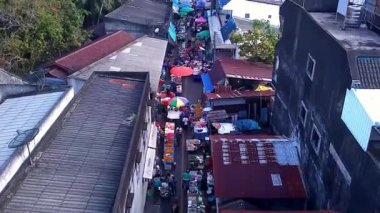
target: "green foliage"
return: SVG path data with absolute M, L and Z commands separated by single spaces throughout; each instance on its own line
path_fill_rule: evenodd
M 252 23 L 252 30 L 248 32 L 242 33 L 243 34 L 235 33 L 231 34 L 231 41 L 235 43 L 239 44 L 240 51 L 240 55 L 247 58 L 248 60 L 258 62 L 256 61 L 267 63 L 272 63 L 274 59 L 275 46 L 278 40 L 279 36 L 278 32 L 269 24 L 269 21 L 263 20 L 253 20 Z
M 0 67 L 19 73 L 26 72 L 30 70 L 36 65 L 49 60 L 71 49 L 79 46 L 87 39 L 89 35 L 86 31 L 82 30 L 83 19 L 85 14 L 84 10 L 78 8 L 73 0 L 0 0 L 0 37 Z
M 95 24 L 97 24 L 104 14 L 106 14 L 111 11 L 117 7 L 121 5 L 121 0 L 76 0 L 76 4 L 81 8 L 85 9 L 88 12 L 86 16 L 86 25 L 91 26 Z

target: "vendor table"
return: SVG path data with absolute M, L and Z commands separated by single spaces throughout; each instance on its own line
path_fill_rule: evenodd
M 175 151 L 174 144 L 174 136 L 175 124 L 171 122 L 166 122 L 165 125 L 165 135 L 164 154 L 163 158 L 164 168 L 166 170 L 171 170 L 173 162 L 174 162 L 174 155 Z
M 196 139 L 187 139 L 186 141 L 186 145 L 187 151 L 197 151 L 199 148 L 200 142 L 201 144 L 200 140 Z
M 207 118 L 210 122 L 214 122 L 219 120 L 223 120 L 228 118 L 228 114 L 227 114 L 226 110 L 212 110 L 214 111 L 207 112 Z
M 203 169 L 204 167 L 204 159 L 203 154 L 189 154 L 188 157 L 189 168 L 192 169 Z

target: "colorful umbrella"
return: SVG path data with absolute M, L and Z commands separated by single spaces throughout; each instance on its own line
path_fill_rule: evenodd
M 188 13 L 194 11 L 194 9 L 190 7 L 183 7 L 181 8 L 180 9 L 180 13 Z
M 189 104 L 189 102 L 186 98 L 182 97 L 175 97 L 171 99 L 169 103 L 169 106 L 173 107 L 177 107 L 178 108 L 183 107 Z
M 170 71 L 172 75 L 177 76 L 189 76 L 193 74 L 193 69 L 189 67 L 181 66 L 176 66 L 178 67 L 173 67 Z
M 196 34 L 196 38 L 199 39 L 208 39 L 210 36 L 210 32 L 207 30 L 203 30 L 205 31 L 202 31 Z
M 205 23 L 208 21 L 203 17 L 202 16 L 200 17 L 195 19 L 195 22 L 198 23 Z

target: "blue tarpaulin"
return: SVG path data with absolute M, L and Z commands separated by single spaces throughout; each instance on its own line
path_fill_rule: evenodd
M 222 8 L 232 0 L 219 0 L 219 7 Z
M 224 41 L 228 39 L 229 39 L 229 37 L 230 33 L 234 31 L 235 29 L 236 31 L 237 26 L 235 22 L 234 18 L 231 17 L 226 24 L 222 27 L 220 31 L 221 31 L 222 36 L 224 40 Z
M 211 93 L 213 90 L 214 89 L 212 84 L 211 79 L 208 73 L 204 73 L 206 74 L 202 74 L 201 76 L 204 89 L 204 92 L 207 93 Z
M 176 30 L 174 24 L 172 24 L 171 21 L 169 27 L 168 32 L 171 38 L 175 43 L 176 41 Z
M 203 0 L 198 0 L 196 3 L 196 7 L 197 9 L 201 9 L 205 8 L 205 1 Z

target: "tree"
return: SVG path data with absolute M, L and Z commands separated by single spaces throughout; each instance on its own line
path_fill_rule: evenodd
M 256 62 L 272 63 L 274 59 L 275 46 L 279 38 L 278 32 L 270 25 L 269 21 L 263 20 L 252 20 L 252 30 L 244 33 L 238 33 L 236 32 L 231 35 L 231 41 L 238 44 L 240 51 L 240 55 L 247 58 L 248 60 Z
M 5 20 L 0 22 L 0 66 L 8 70 L 21 74 L 30 70 L 36 65 L 49 60 L 67 51 L 80 46 L 88 37 L 89 35 L 86 31 L 82 30 L 83 20 L 85 14 L 84 10 L 78 8 L 73 0 L 0 0 L 0 20 Z
M 86 16 L 86 23 L 85 25 L 91 26 L 98 23 L 102 16 L 103 15 L 120 5 L 120 0 L 77 0 L 77 6 L 84 9 L 88 12 Z

